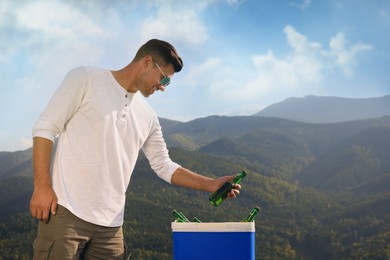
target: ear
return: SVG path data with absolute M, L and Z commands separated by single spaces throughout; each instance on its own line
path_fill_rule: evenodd
M 145 68 L 148 68 L 149 66 L 153 66 L 153 57 L 150 55 L 146 55 L 143 59 L 143 64 Z

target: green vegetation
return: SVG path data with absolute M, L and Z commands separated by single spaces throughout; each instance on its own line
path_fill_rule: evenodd
M 248 174 L 241 184 L 243 188 L 239 198 L 225 202 L 216 208 L 209 203 L 207 193 L 189 190 L 170 185 L 157 178 L 142 153 L 137 163 L 127 194 L 124 229 L 126 241 L 134 259 L 172 259 L 171 210 L 178 209 L 191 219 L 196 216 L 204 222 L 241 221 L 255 205 L 262 208 L 256 218 L 256 258 L 261 259 L 390 259 L 390 165 L 388 161 L 390 154 L 390 118 L 335 124 L 317 125 L 305 124 L 284 120 L 242 117 L 211 117 L 186 124 L 176 122 L 170 125 L 167 137 L 175 140 L 175 144 L 184 143 L 180 148 L 170 148 L 170 154 L 175 161 L 201 174 L 214 177 L 234 174 L 246 169 Z M 28 205 L 32 189 L 31 150 L 12 153 L 0 153 L 0 205 L 0 259 L 31 259 L 32 243 L 36 235 L 37 221 L 29 216 Z M 194 151 L 194 144 L 200 148 Z M 202 130 L 198 135 L 195 130 Z

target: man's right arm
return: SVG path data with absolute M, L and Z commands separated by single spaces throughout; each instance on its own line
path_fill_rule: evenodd
M 89 88 L 88 80 L 89 78 L 87 69 L 83 66 L 72 70 L 68 73 L 59 87 L 56 91 L 45 109 L 40 116 L 33 130 L 33 153 L 34 175 L 34 189 L 30 203 L 30 211 L 32 216 L 47 223 L 49 218 L 50 214 L 55 214 L 57 207 L 57 197 L 53 189 L 50 171 L 51 159 L 53 147 L 53 143 L 56 137 L 60 135 L 64 130 L 66 125 L 80 108 L 82 101 Z
M 31 198 L 30 205 L 30 209 L 31 215 L 35 218 L 39 219 L 46 223 L 48 222 L 50 214 L 56 215 L 57 205 L 57 197 L 53 189 L 50 171 L 50 166 L 51 158 L 53 147 L 53 143 L 51 140 L 40 137 L 34 137 L 33 142 L 33 157 L 34 179 L 34 190 Z

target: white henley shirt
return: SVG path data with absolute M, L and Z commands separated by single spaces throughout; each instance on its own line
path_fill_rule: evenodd
M 172 175 L 179 165 L 170 160 L 157 116 L 140 93 L 129 93 L 119 85 L 109 70 L 90 67 L 80 67 L 70 71 L 53 96 L 48 105 L 37 121 L 33 130 L 33 137 L 42 137 L 53 141 L 59 136 L 58 145 L 54 158 L 52 170 L 53 187 L 58 199 L 58 203 L 83 220 L 99 225 L 112 227 L 123 225 L 125 194 L 141 148 L 144 152 L 152 168 L 159 177 L 170 183 Z

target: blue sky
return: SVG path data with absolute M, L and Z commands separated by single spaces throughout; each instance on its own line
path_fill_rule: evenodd
M 182 121 L 213 115 L 251 115 L 272 104 L 290 97 L 302 97 L 309 95 L 363 98 L 390 95 L 390 0 L 248 0 L 151 0 L 147 1 L 137 0 L 62 0 L 0 0 L 0 151 L 14 151 L 31 147 L 31 130 L 36 120 L 65 75 L 71 68 L 84 65 L 96 66 L 115 70 L 123 67 L 130 62 L 139 46 L 151 38 L 165 39 L 175 46 L 184 60 L 184 69 L 174 76 L 171 84 L 164 93 L 159 92 L 147 99 L 160 117 Z

